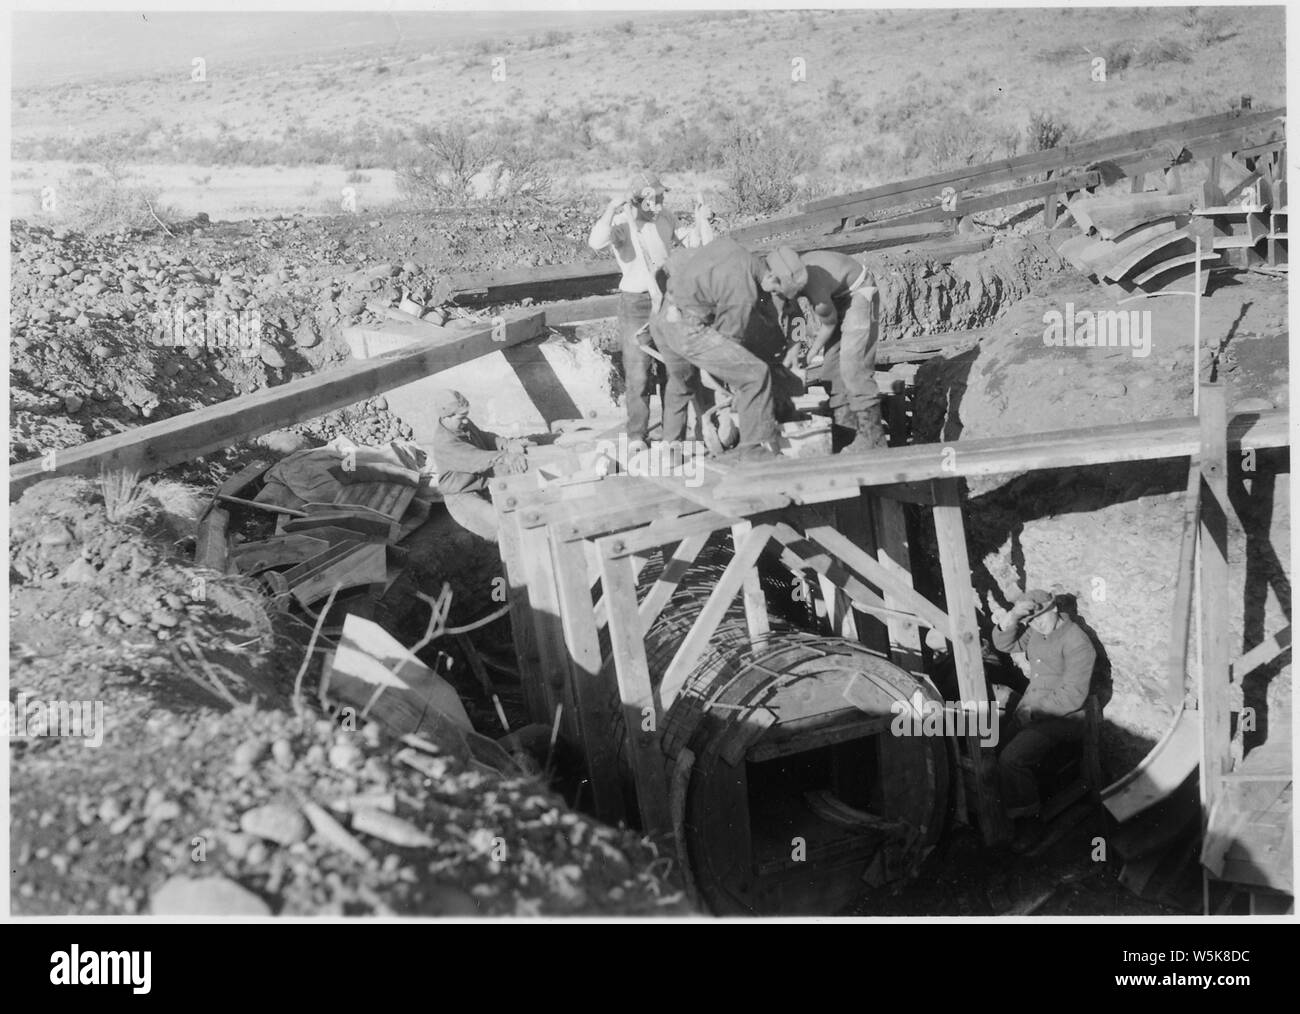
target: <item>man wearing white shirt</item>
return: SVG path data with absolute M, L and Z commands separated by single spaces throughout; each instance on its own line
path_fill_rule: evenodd
M 697 200 L 694 225 L 677 228 L 671 215 L 663 214 L 665 187 L 655 174 L 642 171 L 633 176 L 628 194 L 614 197 L 592 228 L 588 244 L 596 251 L 612 248 L 622 273 L 619 289 L 618 321 L 627 392 L 627 433 L 629 446 L 646 445 L 650 411 L 649 405 L 653 366 L 652 358 L 641 349 L 642 344 L 654 344 L 646 328 L 660 301 L 662 290 L 659 274 L 675 246 L 699 247 L 714 238 L 707 207 Z M 636 232 L 630 228 L 628 210 L 631 206 Z

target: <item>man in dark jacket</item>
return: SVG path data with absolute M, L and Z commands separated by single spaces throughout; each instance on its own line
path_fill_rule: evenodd
M 498 528 L 496 512 L 488 496 L 488 481 L 492 476 L 526 471 L 528 466 L 526 454 L 527 441 L 503 437 L 480 429 L 469 418 L 469 403 L 458 391 L 438 390 L 433 395 L 434 407 L 439 419 L 432 441 L 432 454 L 438 473 L 438 487 L 449 513 L 461 526 L 490 541 L 498 541 Z
M 672 442 L 684 439 L 688 404 L 699 385 L 699 369 L 730 387 L 739 417 L 740 453 L 741 457 L 774 457 L 780 432 L 775 411 L 772 368 L 763 356 L 770 344 L 778 353 L 783 343 L 776 309 L 768 294 L 774 292 L 797 293 L 806 280 L 796 254 L 784 248 L 763 259 L 724 236 L 672 262 L 664 305 L 652 321 L 652 332 L 663 355 L 668 375 L 664 401 L 663 440 Z
M 1024 651 L 1029 665 L 1029 685 L 1016 710 L 1012 733 L 1005 741 L 997 763 L 1006 814 L 1012 818 L 1033 816 L 1040 808 L 1036 769 L 1060 742 L 1082 742 L 1086 719 L 1085 705 L 1090 689 L 1096 652 L 1089 638 L 1072 620 L 1058 612 L 1053 594 L 1037 588 L 1018 598 L 991 634 L 995 648 L 1005 652 Z

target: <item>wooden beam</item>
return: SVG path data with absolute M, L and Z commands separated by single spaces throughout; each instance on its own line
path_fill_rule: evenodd
M 1114 136 L 911 179 L 807 203 L 799 214 L 757 223 L 729 233 L 740 242 L 796 232 L 906 205 L 942 199 L 943 188 L 950 186 L 958 193 L 1036 176 L 1048 172 L 1081 167 L 1105 161 L 1121 164 L 1138 158 L 1157 158 L 1149 149 L 1160 142 L 1196 138 L 1201 143 L 1227 134 L 1231 145 L 1244 130 L 1259 129 L 1284 117 L 1285 108 L 1244 114 L 1232 112 Z M 1168 155 L 1162 155 L 1162 165 L 1168 162 Z
M 1199 413 L 1202 448 L 1199 460 L 1202 480 L 1200 520 L 1200 617 L 1202 645 L 1200 703 L 1202 722 L 1202 762 L 1203 812 L 1209 813 L 1222 792 L 1220 777 L 1232 769 L 1230 711 L 1231 655 L 1227 517 L 1229 513 L 1225 400 L 1221 383 L 1200 384 Z
M 749 567 L 743 577 L 741 588 L 741 593 L 745 611 L 747 627 L 751 645 L 755 645 L 769 634 L 770 628 L 767 604 L 756 565 Z M 753 529 L 752 522 L 744 521 L 731 526 L 734 554 L 739 555 Z
M 582 544 L 551 539 L 551 550 L 553 554 L 562 628 L 569 664 L 569 679 L 572 686 L 587 773 L 593 791 L 595 815 L 613 826 L 625 818 L 617 745 L 611 733 L 617 712 L 616 703 L 610 688 L 601 678 L 601 655 L 597 632 L 592 616 L 592 594 L 587 572 L 587 560 Z
M 860 203 L 876 198 L 941 187 L 946 184 L 966 183 L 966 190 L 976 181 L 984 185 L 1001 181 L 1007 181 L 1071 166 L 1084 165 L 1145 148 L 1164 140 L 1200 137 L 1257 126 L 1285 117 L 1283 107 L 1244 114 L 1236 111 L 1197 118 L 1157 127 L 1152 127 L 982 164 L 950 170 L 927 176 L 809 202 L 801 207 L 804 213 L 822 210 L 839 210 L 846 204 Z M 999 173 L 1011 173 L 1000 179 L 990 178 Z
M 1234 682 L 1238 682 L 1258 668 L 1272 662 L 1282 653 L 1291 647 L 1291 626 L 1289 625 L 1272 637 L 1262 642 L 1244 654 L 1232 667 L 1232 677 Z
M 647 631 L 659 615 L 708 540 L 708 534 L 696 534 L 688 537 L 680 542 L 668 558 L 660 575 L 640 604 L 639 613 L 642 632 Z
M 977 709 L 989 707 L 977 617 L 977 601 L 971 581 L 971 569 L 963 521 L 958 479 L 943 479 L 934 481 L 935 504 L 933 511 L 938 549 L 951 628 L 951 642 L 961 702 Z M 1002 843 L 1010 837 L 1010 830 L 1000 796 L 994 757 L 982 744 L 978 733 L 966 736 L 967 750 L 973 764 L 980 825 L 985 842 L 991 845 Z
M 618 555 L 629 555 L 688 538 L 694 535 L 707 534 L 730 527 L 745 518 L 741 513 L 724 515 L 711 511 L 701 510 L 696 513 L 676 518 L 656 521 L 644 527 L 608 536 Z
M 605 599 L 602 595 L 596 602 L 593 608 L 594 621 L 598 629 L 603 628 L 607 625 L 608 613 Z M 594 586 L 599 584 L 599 562 L 595 544 L 590 542 L 576 542 L 584 549 L 584 554 L 589 556 L 589 560 L 594 557 L 596 570 L 592 580 Z M 634 575 L 638 582 L 648 560 L 645 555 L 638 554 L 631 557 L 634 563 Z M 556 539 L 555 530 L 551 530 L 551 539 Z M 591 569 L 589 565 L 589 576 L 591 576 Z
M 932 207 L 881 220 L 881 225 L 896 227 L 926 222 L 954 221 L 976 213 L 1032 202 L 1048 197 L 1096 187 L 1100 182 L 1099 173 L 1091 172 L 1062 177 L 1044 182 L 983 195 L 958 198 L 954 204 L 941 201 Z
M 1198 454 L 1200 446 L 1198 423 L 1193 417 L 957 442 L 924 444 L 874 450 L 864 454 L 844 453 L 827 458 L 792 459 L 736 466 L 712 491 L 722 510 L 730 509 L 733 499 L 782 493 L 804 503 L 855 495 L 856 487 L 1010 473 L 1049 468 L 1074 468 L 1128 461 L 1158 460 Z M 1265 448 L 1289 445 L 1289 417 L 1285 409 L 1237 415 L 1229 424 L 1229 448 Z
M 781 523 L 774 526 L 774 537 L 782 544 L 781 562 L 793 572 L 810 569 L 831 586 L 843 592 L 856 608 L 873 614 L 886 616 L 892 613 L 882 598 L 830 552 L 812 542 L 788 524 Z
M 758 524 L 749 532 L 722 574 L 692 627 L 677 650 L 659 685 L 659 698 L 662 711 L 666 713 L 684 685 L 698 659 L 707 647 L 731 603 L 742 588 L 746 577 L 768 543 L 773 531 L 770 525 Z
M 12 466 L 10 473 L 10 499 L 16 499 L 26 488 L 43 479 L 70 474 L 97 475 L 102 470 L 129 470 L 147 474 L 304 420 L 311 419 L 505 347 L 534 339 L 545 331 L 543 314 L 507 314 L 502 328 L 482 327 L 452 331 L 454 337 L 425 339 L 395 353 L 351 363 L 305 378 L 236 398 L 72 448 L 57 451 L 54 470 L 44 470 L 40 459 Z
M 872 499 L 872 513 L 877 545 L 876 558 L 885 571 L 895 575 L 900 582 L 913 590 L 911 554 L 907 528 L 906 508 L 899 501 L 875 495 Z M 923 672 L 920 632 L 916 624 L 890 618 L 886 623 L 889 636 L 890 657 L 898 665 L 911 672 Z M 887 606 L 905 611 L 908 600 L 887 589 L 882 589 Z
M 808 536 L 838 557 L 850 568 L 893 598 L 893 604 L 887 598 L 883 603 L 911 614 L 938 631 L 951 641 L 954 637 L 954 629 L 950 621 L 950 615 L 909 586 L 908 582 L 849 540 L 841 533 L 829 526 L 817 526 L 808 528 Z
M 609 613 L 608 626 L 627 744 L 627 751 L 637 790 L 637 800 L 643 831 L 652 837 L 672 832 L 667 773 L 660 745 L 663 716 L 651 685 L 636 594 L 636 581 L 631 557 L 611 554 L 608 538 L 599 540 L 601 582 Z
M 1181 707 L 1186 690 L 1187 670 L 1187 649 L 1193 605 L 1194 565 L 1196 544 L 1198 536 L 1201 481 L 1201 474 L 1196 462 L 1189 463 L 1186 493 L 1183 500 L 1183 517 L 1176 577 L 1174 602 L 1171 617 L 1171 631 L 1166 671 L 1166 700 L 1172 706 Z

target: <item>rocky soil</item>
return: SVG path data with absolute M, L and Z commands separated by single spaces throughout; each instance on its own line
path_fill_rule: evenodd
M 591 254 L 585 243 L 587 223 L 577 212 L 526 219 L 485 214 L 453 220 L 418 216 L 295 218 L 212 224 L 200 218 L 172 232 L 109 234 L 96 237 L 13 222 L 10 320 L 12 336 L 10 462 L 19 461 L 280 383 L 348 358 L 341 328 L 370 318 L 366 301 L 394 302 L 406 294 L 428 304 L 445 298 L 445 273 L 570 261 Z M 171 333 L 159 334 L 159 320 L 171 323 L 177 313 L 206 309 L 260 322 L 256 343 L 187 342 L 175 347 Z M 344 432 L 361 442 L 409 435 L 409 429 L 388 413 L 382 398 L 333 414 L 302 428 L 312 438 Z
M 301 711 L 294 707 L 293 684 L 310 630 L 288 616 L 268 617 L 257 594 L 236 579 L 219 579 L 187 563 L 196 503 L 171 483 L 148 484 L 121 523 L 109 523 L 103 498 L 92 482 L 72 477 L 38 484 L 13 506 L 11 568 L 11 702 L 102 701 L 104 741 L 97 748 L 72 737 L 11 739 L 12 909 L 18 914 L 327 914 L 518 915 L 682 913 L 686 904 L 650 844 L 574 813 L 536 774 L 493 770 L 445 744 L 431 752 L 404 747 L 372 723 L 338 722 L 316 707 L 311 685 Z

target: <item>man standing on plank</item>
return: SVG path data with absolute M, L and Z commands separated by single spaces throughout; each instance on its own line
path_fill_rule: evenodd
M 725 236 L 674 262 L 662 310 L 651 323 L 668 371 L 663 428 L 665 442 L 684 439 L 688 404 L 696 390 L 701 369 L 730 388 L 739 417 L 740 445 L 736 454 L 742 459 L 775 456 L 779 431 L 775 410 L 772 367 L 761 355 L 768 334 L 779 334 L 776 309 L 768 293 L 778 293 L 788 300 L 806 285 L 806 273 L 795 252 L 783 247 L 764 258 L 754 254 Z
M 810 251 L 799 256 L 807 272 L 807 282 L 801 294 L 807 297 L 813 309 L 817 331 L 809 348 L 807 382 L 826 384 L 836 425 L 854 434 L 845 449 L 858 451 L 887 446 L 881 411 L 881 394 L 874 378 L 879 328 L 879 295 L 876 279 L 858 260 L 834 251 Z
M 675 246 L 700 247 L 714 239 L 709 210 L 697 197 L 694 226 L 676 228 L 671 215 L 663 214 L 665 187 L 656 175 L 639 171 L 631 182 L 629 194 L 615 197 L 592 228 L 588 244 L 594 251 L 612 248 L 622 273 L 619 289 L 618 325 L 627 391 L 627 436 L 631 451 L 646 447 L 654 363 L 641 346 L 650 342 L 647 326 L 658 305 L 662 290 L 657 277 Z

